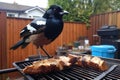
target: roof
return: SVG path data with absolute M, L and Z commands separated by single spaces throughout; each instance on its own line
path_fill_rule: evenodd
M 22 11 L 23 12 L 32 8 L 33 8 L 37 7 L 38 9 L 38 6 L 30 6 L 20 5 L 16 3 L 11 4 L 9 3 L 0 2 L 0 10 L 5 11 L 14 11 L 21 12 Z M 41 9 L 43 11 L 45 11 L 45 9 L 39 7 L 40 10 Z

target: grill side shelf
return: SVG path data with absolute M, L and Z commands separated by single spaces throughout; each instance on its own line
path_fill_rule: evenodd
M 115 69 L 118 65 L 112 65 L 109 69 L 101 74 L 95 78 L 93 79 L 96 80 L 100 80 L 106 76 L 108 74 Z

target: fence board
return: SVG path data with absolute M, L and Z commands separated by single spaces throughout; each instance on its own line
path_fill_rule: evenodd
M 6 26 L 5 28 L 6 24 L 6 20 L 5 22 L 6 18 L 6 16 L 5 12 L 0 12 L 0 69 L 2 69 L 6 68 L 7 64 L 7 58 L 6 45 Z M 5 74 L 1 75 L 0 76 L 0 80 L 5 80 L 6 76 Z
M 120 12 L 117 12 L 117 25 L 119 29 L 120 27 L 120 19 L 119 21 L 120 17 Z
M 12 64 L 13 62 L 18 61 L 24 60 L 26 58 L 31 55 L 36 55 L 36 49 L 34 45 L 32 43 L 29 45 L 24 49 L 18 48 L 17 50 L 13 51 L 14 50 L 9 50 L 10 47 L 18 41 L 20 40 L 19 32 L 20 32 L 22 28 L 26 26 L 31 20 L 32 19 L 28 19 L 12 18 L 7 18 L 7 27 L 6 25 L 7 29 L 7 53 L 8 53 L 7 55 L 8 67 L 13 67 Z M 45 46 L 46 50 L 52 55 L 55 55 L 55 51 L 57 47 L 62 45 L 63 44 L 67 44 L 76 40 L 81 36 L 87 36 L 86 32 L 87 32 L 85 24 L 80 23 L 66 22 L 64 23 L 64 27 L 63 31 L 57 39 L 50 44 Z

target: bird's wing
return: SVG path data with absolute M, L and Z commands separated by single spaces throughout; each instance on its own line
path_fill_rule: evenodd
M 46 26 L 46 19 L 42 18 L 39 18 L 34 20 L 21 30 L 20 35 L 20 37 L 24 37 L 29 36 L 33 34 L 37 34 L 43 31 L 44 31 L 44 29 Z

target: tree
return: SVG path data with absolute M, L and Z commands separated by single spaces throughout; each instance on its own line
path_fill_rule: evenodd
M 92 0 L 61 0 L 63 1 L 59 0 L 49 0 L 48 4 L 49 2 L 49 5 L 56 4 L 62 6 L 63 8 L 64 9 L 68 11 L 69 11 L 70 14 L 66 16 L 65 16 L 64 20 L 67 21 L 76 21 L 83 22 L 87 24 L 89 23 L 89 17 L 92 13 L 92 7 L 89 6 L 92 6 Z
M 89 19 L 92 14 L 98 14 L 102 13 L 109 12 L 117 10 L 120 10 L 120 0 L 48 0 L 48 4 L 50 5 L 54 4 L 61 5 L 63 8 L 64 9 L 70 12 L 70 14 L 66 16 L 65 16 L 64 20 L 67 21 L 77 21 L 86 23 L 87 26 L 89 26 Z
M 112 11 L 120 10 L 120 0 L 110 0 L 110 6 L 111 4 Z

